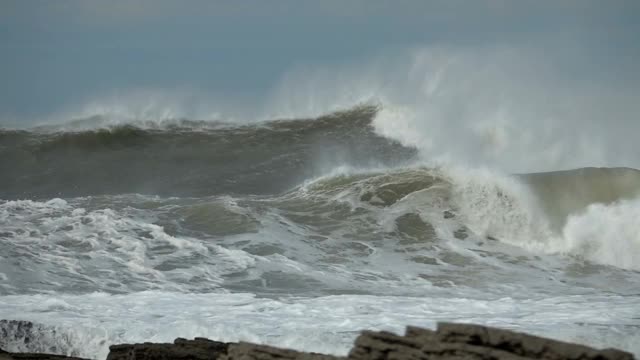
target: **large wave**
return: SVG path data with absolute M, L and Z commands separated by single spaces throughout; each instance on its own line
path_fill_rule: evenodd
M 348 238 L 361 243 L 346 242 L 345 254 L 369 254 L 373 249 L 361 242 L 392 238 L 403 242 L 472 238 L 479 244 L 494 239 L 541 253 L 564 253 L 598 263 L 636 269 L 638 249 L 636 214 L 638 177 L 637 170 L 584 168 L 590 166 L 640 166 L 635 136 L 640 130 L 635 89 L 626 89 L 611 83 L 594 85 L 567 77 L 540 53 L 499 49 L 473 50 L 421 48 L 397 54 L 393 59 L 379 58 L 356 64 L 328 67 L 302 67 L 287 74 L 268 99 L 256 107 L 251 122 L 233 121 L 234 116 L 217 116 L 203 120 L 173 111 L 128 111 L 125 104 L 104 108 L 81 121 L 25 130 L 2 130 L 0 141 L 0 199 L 71 197 L 135 193 L 168 196 L 193 196 L 198 206 L 175 215 L 190 219 L 183 227 L 213 235 L 247 224 L 229 214 L 241 224 L 208 223 L 212 215 L 221 216 L 219 196 L 231 196 L 255 212 L 252 195 L 265 195 L 269 210 L 261 210 L 274 218 L 249 217 L 257 229 L 273 220 L 273 232 L 285 235 L 289 231 L 305 238 L 310 228 L 318 238 Z M 467 252 L 465 257 L 430 253 L 419 258 L 426 263 L 468 263 L 479 259 Z M 256 239 L 251 251 L 282 251 L 283 246 L 259 245 Z M 560 169 L 582 169 L 563 172 L 533 173 Z M 339 263 L 347 260 L 337 255 L 327 257 Z M 359 211 L 375 213 L 372 218 Z
M 639 271 L 640 225 L 636 220 L 640 210 L 640 171 L 629 169 L 580 169 L 558 173 L 509 176 L 483 169 L 408 167 L 394 170 L 369 171 L 348 169 L 310 181 L 280 195 L 224 195 L 195 198 L 167 198 L 137 195 L 99 196 L 41 202 L 26 200 L 0 202 L 0 258 L 22 258 L 29 266 L 7 262 L 0 264 L 0 275 L 21 280 L 1 285 L 0 290 L 10 293 L 53 290 L 82 291 L 100 290 L 115 293 L 156 289 L 195 292 L 229 289 L 271 292 L 412 294 L 426 287 L 466 286 L 486 288 L 498 279 L 504 284 L 520 280 L 513 272 L 539 273 L 527 281 L 534 287 L 537 278 L 548 289 L 547 275 L 556 268 L 583 262 Z M 566 265 L 541 266 L 532 271 L 528 266 L 535 256 L 565 256 Z M 576 192 L 576 183 L 596 187 L 599 191 Z M 554 207 L 570 202 L 571 212 L 555 211 Z M 552 191 L 574 196 L 560 199 Z M 564 281 L 576 281 L 568 272 Z M 619 286 L 614 282 L 592 286 Z M 607 193 L 606 203 L 598 194 Z M 603 274 L 613 270 L 598 270 Z
M 640 132 L 638 88 L 614 81 L 593 82 L 587 77 L 581 79 L 571 75 L 571 65 L 564 64 L 553 54 L 522 48 L 497 47 L 486 48 L 420 47 L 386 56 L 369 58 L 357 63 L 328 66 L 301 66 L 287 74 L 276 88 L 264 112 L 290 116 L 303 114 L 314 115 L 364 102 L 381 103 L 381 110 L 373 121 L 377 133 L 396 140 L 407 146 L 416 147 L 424 159 L 449 161 L 462 165 L 483 166 L 509 173 L 523 173 L 595 166 L 628 166 L 640 168 L 639 157 L 634 134 Z
M 371 122 L 378 109 L 373 106 L 363 106 L 313 119 L 291 120 L 277 120 L 251 125 L 240 126 L 232 124 L 177 120 L 153 127 L 143 122 L 105 127 L 87 130 L 86 122 L 95 125 L 96 119 L 87 119 L 72 126 L 0 131 L 0 199 L 43 198 L 128 193 L 186 196 L 204 196 L 216 194 L 259 194 L 280 192 L 295 186 L 305 179 L 320 175 L 337 164 L 367 167 L 382 165 L 395 165 L 410 160 L 415 154 L 415 149 L 401 146 L 398 142 L 374 134 Z
M 181 119 L 198 120 L 187 127 L 217 127 L 221 121 L 237 125 L 253 124 L 276 119 L 315 119 L 330 113 L 352 108 L 356 104 L 374 104 L 380 108 L 372 122 L 376 133 L 417 149 L 424 160 L 449 160 L 458 164 L 480 165 L 510 173 L 523 173 L 595 166 L 628 166 L 640 168 L 639 158 L 634 134 L 640 132 L 638 90 L 634 85 L 600 77 L 595 81 L 587 76 L 576 78 L 573 66 L 559 55 L 533 49 L 495 46 L 474 48 L 433 46 L 416 48 L 359 59 L 351 63 L 326 65 L 302 64 L 292 69 L 261 99 L 232 99 L 211 95 L 174 91 L 140 90 L 95 100 L 42 121 L 67 130 L 89 130 L 97 128 L 127 126 L 155 129 L 185 125 Z M 70 123 L 69 119 L 79 119 L 84 121 Z
M 437 239 L 465 238 L 472 235 L 477 240 L 496 240 L 521 247 L 539 254 L 563 253 L 580 259 L 623 268 L 639 270 L 637 259 L 640 255 L 640 224 L 636 221 L 640 207 L 640 170 L 625 168 L 584 168 L 567 171 L 525 174 L 508 176 L 494 171 L 451 166 L 434 169 L 412 169 L 369 175 L 361 175 L 326 179 L 310 187 L 315 192 L 319 191 L 332 197 L 337 197 L 357 208 L 363 205 L 385 208 L 383 218 L 390 218 L 392 226 L 387 228 L 428 242 Z M 456 219 L 454 225 L 445 219 Z

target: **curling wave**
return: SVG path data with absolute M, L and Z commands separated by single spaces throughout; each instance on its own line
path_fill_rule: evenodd
M 377 111 L 374 106 L 363 106 L 313 119 L 271 121 L 254 125 L 236 126 L 229 124 L 179 121 L 154 129 L 136 123 L 92 130 L 60 130 L 55 128 L 24 130 L 0 130 L 0 199 L 69 197 L 105 194 L 139 193 L 172 196 L 206 196 L 216 194 L 260 194 L 281 192 L 323 172 L 335 165 L 372 166 L 383 164 L 396 164 L 411 159 L 415 154 L 415 150 L 374 133 L 371 122 Z

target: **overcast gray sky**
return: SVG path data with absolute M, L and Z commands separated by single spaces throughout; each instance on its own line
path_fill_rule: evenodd
M 259 96 L 268 92 L 288 70 L 300 65 L 337 63 L 386 54 L 416 46 L 455 46 L 465 48 L 500 46 L 524 47 L 548 54 L 552 62 L 570 78 L 611 82 L 636 87 L 640 78 L 640 1 L 504 1 L 408 0 L 392 1 L 360 0 L 342 1 L 262 0 L 234 1 L 166 0 L 0 0 L 0 123 L 8 119 L 34 119 L 103 96 L 131 89 L 184 89 L 234 97 Z

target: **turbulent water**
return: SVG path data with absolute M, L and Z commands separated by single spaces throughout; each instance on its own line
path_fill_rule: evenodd
M 314 118 L 267 121 L 245 124 L 180 120 L 109 125 L 98 116 L 58 126 L 0 130 L 0 318 L 33 321 L 40 324 L 38 340 L 0 340 L 6 350 L 45 350 L 97 358 L 105 357 L 110 343 L 172 340 L 176 337 L 203 336 L 221 340 L 247 340 L 343 355 L 359 330 L 364 328 L 400 331 L 405 325 L 433 326 L 440 319 L 488 324 L 599 346 L 613 346 L 640 353 L 640 171 L 629 168 L 586 168 L 540 173 L 510 174 L 485 168 L 426 161 L 416 145 L 397 140 L 375 125 L 379 107 L 363 106 Z

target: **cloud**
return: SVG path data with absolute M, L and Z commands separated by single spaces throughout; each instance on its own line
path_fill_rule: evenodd
M 249 25 L 253 21 L 267 21 L 283 23 L 295 23 L 299 21 L 326 22 L 329 27 L 332 22 L 378 23 L 382 26 L 395 26 L 410 23 L 416 27 L 434 24 L 444 27 L 454 27 L 443 30 L 460 32 L 471 27 L 483 27 L 496 28 L 504 23 L 506 31 L 526 27 L 530 30 L 544 30 L 548 25 L 569 24 L 576 21 L 603 22 L 614 25 L 632 14 L 640 15 L 640 2 L 629 0 L 620 0 L 606 3 L 594 0 L 542 1 L 530 1 L 487 0 L 481 1 L 444 0 L 435 1 L 409 0 L 394 1 L 362 0 L 339 1 L 335 0 L 311 1 L 285 0 L 246 0 L 242 1 L 222 0 L 215 1 L 197 0 L 184 1 L 174 0 L 93 0 L 31 1 L 7 0 L 2 3 L 0 21 L 39 24 L 72 23 L 88 27 L 113 27 L 133 25 L 161 25 L 165 23 L 196 23 L 204 25 L 214 22 L 243 22 Z

